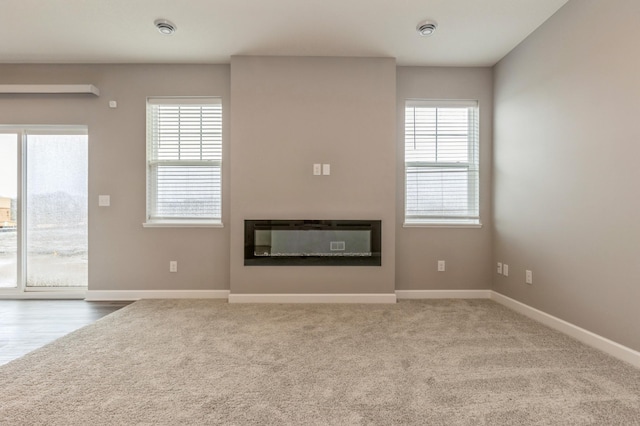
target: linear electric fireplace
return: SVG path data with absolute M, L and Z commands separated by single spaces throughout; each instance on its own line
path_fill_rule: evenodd
M 362 266 L 381 266 L 381 220 L 245 220 L 245 241 L 244 266 L 265 265 L 291 265 Z

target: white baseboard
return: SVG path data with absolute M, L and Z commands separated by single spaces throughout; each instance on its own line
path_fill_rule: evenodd
M 0 299 L 29 300 L 80 300 L 85 299 L 87 291 L 28 291 L 24 292 L 20 291 L 21 292 L 0 292 Z
M 491 295 L 491 299 L 513 310 L 575 339 L 590 346 L 600 350 L 616 358 L 629 363 L 640 369 L 640 352 L 634 350 L 556 317 L 522 303 L 492 290 Z
M 377 304 L 396 303 L 396 296 L 394 293 L 384 294 L 235 294 L 231 293 L 229 296 L 229 303 L 372 303 Z
M 124 290 L 120 291 L 116 290 L 107 290 L 103 291 L 97 290 L 88 290 L 86 294 L 85 300 L 90 301 L 131 301 L 143 299 L 187 299 L 191 298 L 222 299 L 227 299 L 229 295 L 229 290 Z
M 487 299 L 491 298 L 491 290 L 396 290 L 395 292 L 398 299 Z

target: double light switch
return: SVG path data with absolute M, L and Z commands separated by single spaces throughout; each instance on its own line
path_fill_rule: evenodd
M 325 164 L 315 163 L 313 166 L 313 173 L 315 176 L 326 175 L 330 175 L 330 164 Z

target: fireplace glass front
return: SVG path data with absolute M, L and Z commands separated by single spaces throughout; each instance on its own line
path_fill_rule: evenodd
M 245 253 L 244 264 L 248 266 L 259 265 L 316 265 L 347 266 L 352 265 L 381 266 L 381 222 L 365 220 L 245 220 Z

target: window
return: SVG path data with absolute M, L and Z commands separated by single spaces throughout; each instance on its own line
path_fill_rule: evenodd
M 476 101 L 436 101 L 410 100 L 405 103 L 405 225 L 479 225 L 479 152 L 478 106 Z
M 221 177 L 222 155 L 222 111 L 220 98 L 149 98 L 147 102 L 147 221 L 144 226 L 215 226 L 221 224 Z

